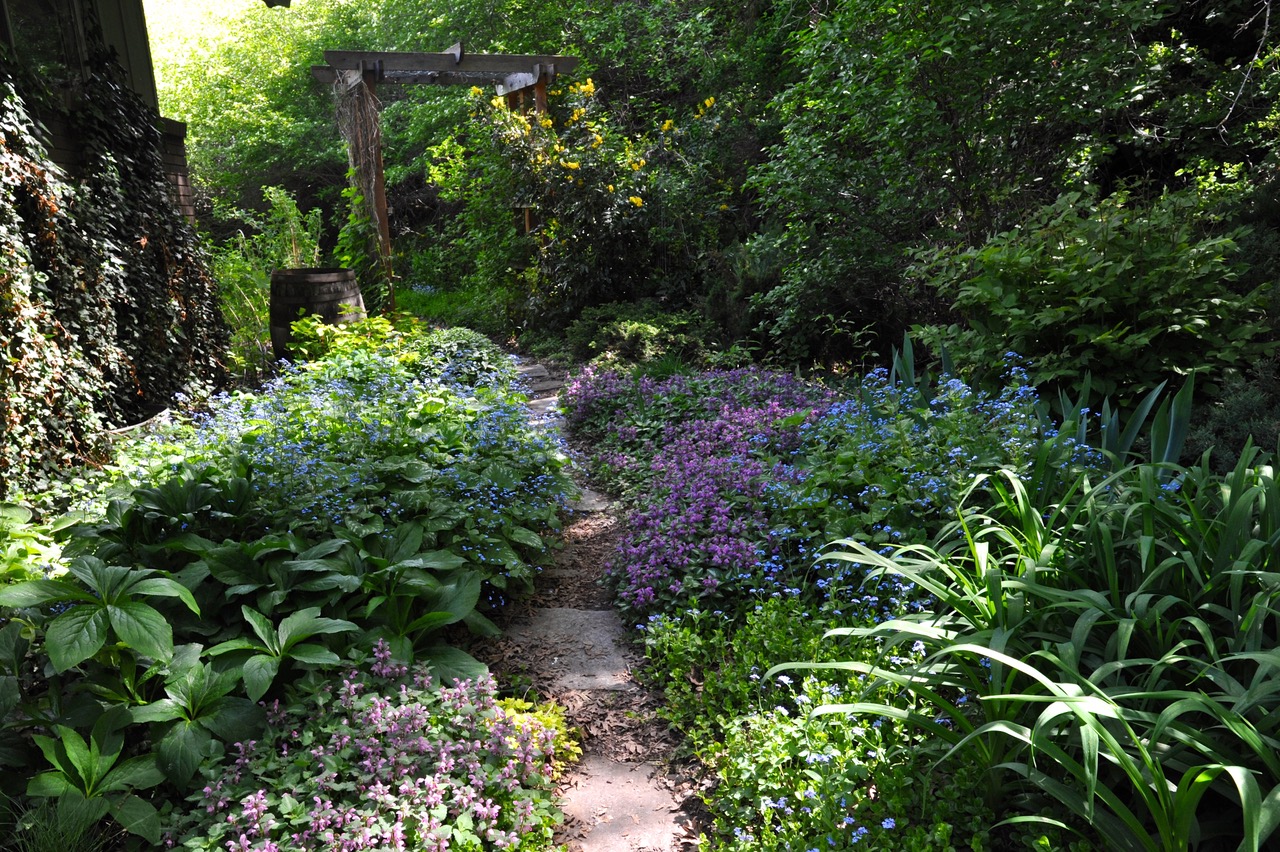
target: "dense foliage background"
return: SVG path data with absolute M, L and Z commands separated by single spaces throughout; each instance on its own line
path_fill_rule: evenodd
M 975 345 L 969 330 L 997 326 L 1056 383 L 1073 384 L 1090 367 L 1104 387 L 1140 390 L 1174 374 L 1255 362 L 1273 334 L 1263 319 L 1273 278 L 1276 49 L 1268 2 L 977 3 L 966 0 L 709 3 L 407 3 L 400 0 L 300 0 L 288 11 L 251 6 L 221 33 L 171 58 L 162 70 L 165 110 L 191 122 L 192 158 L 207 207 L 260 208 L 262 185 L 281 185 L 329 216 L 329 241 L 348 216 L 339 194 L 346 165 L 329 95 L 307 73 L 327 48 L 436 51 L 462 39 L 471 51 L 568 53 L 583 61 L 552 97 L 551 121 L 518 123 L 479 95 L 456 89 L 382 86 L 383 124 L 401 287 L 424 295 L 411 304 L 506 335 L 565 325 L 587 306 L 646 298 L 699 312 L 727 340 L 748 339 L 778 360 L 807 361 L 889 349 L 911 325 L 930 326 L 930 340 L 966 354 L 970 366 L 995 370 L 1004 351 Z M 534 206 L 542 226 L 529 238 L 516 233 L 511 208 Z

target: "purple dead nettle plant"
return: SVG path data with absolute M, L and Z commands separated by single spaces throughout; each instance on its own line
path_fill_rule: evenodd
M 696 407 L 705 410 L 718 405 L 712 418 L 671 422 L 665 427 L 660 448 L 649 467 L 653 478 L 644 499 L 630 518 L 628 533 L 609 568 L 623 607 L 636 615 L 675 604 L 742 592 L 756 579 L 758 565 L 771 566 L 776 555 L 769 543 L 769 521 L 760 499 L 773 471 L 758 451 L 783 439 L 781 421 L 799 412 L 813 412 L 814 402 L 825 402 L 826 393 L 800 384 L 788 376 L 777 376 L 773 395 L 764 373 L 734 370 L 725 382 L 725 396 L 700 401 Z M 667 386 L 690 390 L 686 383 L 671 381 Z
M 366 670 L 352 669 L 293 706 L 270 705 L 268 730 L 261 741 L 237 744 L 234 756 L 193 801 L 198 806 L 172 830 L 170 846 L 205 852 L 222 849 L 291 852 L 321 848 L 341 851 L 549 848 L 555 814 L 550 788 L 557 732 L 529 717 L 518 719 L 497 705 L 493 680 L 463 681 L 447 687 L 435 682 L 424 666 L 406 667 L 393 661 L 384 642 Z

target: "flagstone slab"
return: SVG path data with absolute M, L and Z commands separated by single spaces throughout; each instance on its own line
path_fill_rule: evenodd
M 659 785 L 655 779 L 656 767 L 647 763 L 617 763 L 602 757 L 585 757 L 581 763 L 572 786 L 564 793 L 563 806 L 566 815 L 577 820 L 586 831 L 580 842 L 582 852 L 667 852 L 678 848 L 685 831 L 677 819 L 678 807 L 670 792 Z
M 507 638 L 524 648 L 529 657 L 536 657 L 538 668 L 552 679 L 553 692 L 573 690 L 600 690 L 621 691 L 637 689 L 630 672 L 637 658 L 626 645 L 621 619 L 614 610 L 581 610 L 566 608 L 535 609 L 528 620 L 514 624 L 507 629 Z

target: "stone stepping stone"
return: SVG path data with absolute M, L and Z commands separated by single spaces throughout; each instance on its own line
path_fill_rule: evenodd
M 534 382 L 530 385 L 530 389 L 533 394 L 540 396 L 550 392 L 557 391 L 565 385 L 561 380 L 547 378 L 549 379 Z
M 676 849 L 685 832 L 676 819 L 676 803 L 669 792 L 659 787 L 654 779 L 655 767 L 645 763 L 616 763 L 603 757 L 587 756 L 578 765 L 576 782 L 563 795 L 563 808 L 567 815 L 579 819 L 587 831 L 580 842 L 582 852 L 669 852 Z
M 538 364 L 531 364 L 518 367 L 518 374 L 525 379 L 533 381 L 547 378 L 549 374 L 545 366 Z
M 578 690 L 628 691 L 638 688 L 629 675 L 634 661 L 624 650 L 624 628 L 615 610 L 581 610 L 565 608 L 547 608 L 533 611 L 528 622 L 508 627 L 507 636 L 515 645 L 540 658 L 539 668 L 551 676 L 554 692 Z
M 606 496 L 584 486 L 581 496 L 577 500 L 570 503 L 570 507 L 573 511 L 585 513 L 593 513 L 607 510 L 613 505 L 613 501 Z

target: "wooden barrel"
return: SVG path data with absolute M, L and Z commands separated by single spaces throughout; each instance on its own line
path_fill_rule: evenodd
M 271 278 L 269 320 L 272 348 L 277 359 L 288 358 L 288 346 L 291 339 L 291 323 L 303 316 L 317 314 L 327 323 L 349 322 L 366 317 L 362 296 L 353 270 L 330 268 L 292 268 L 273 271 Z

